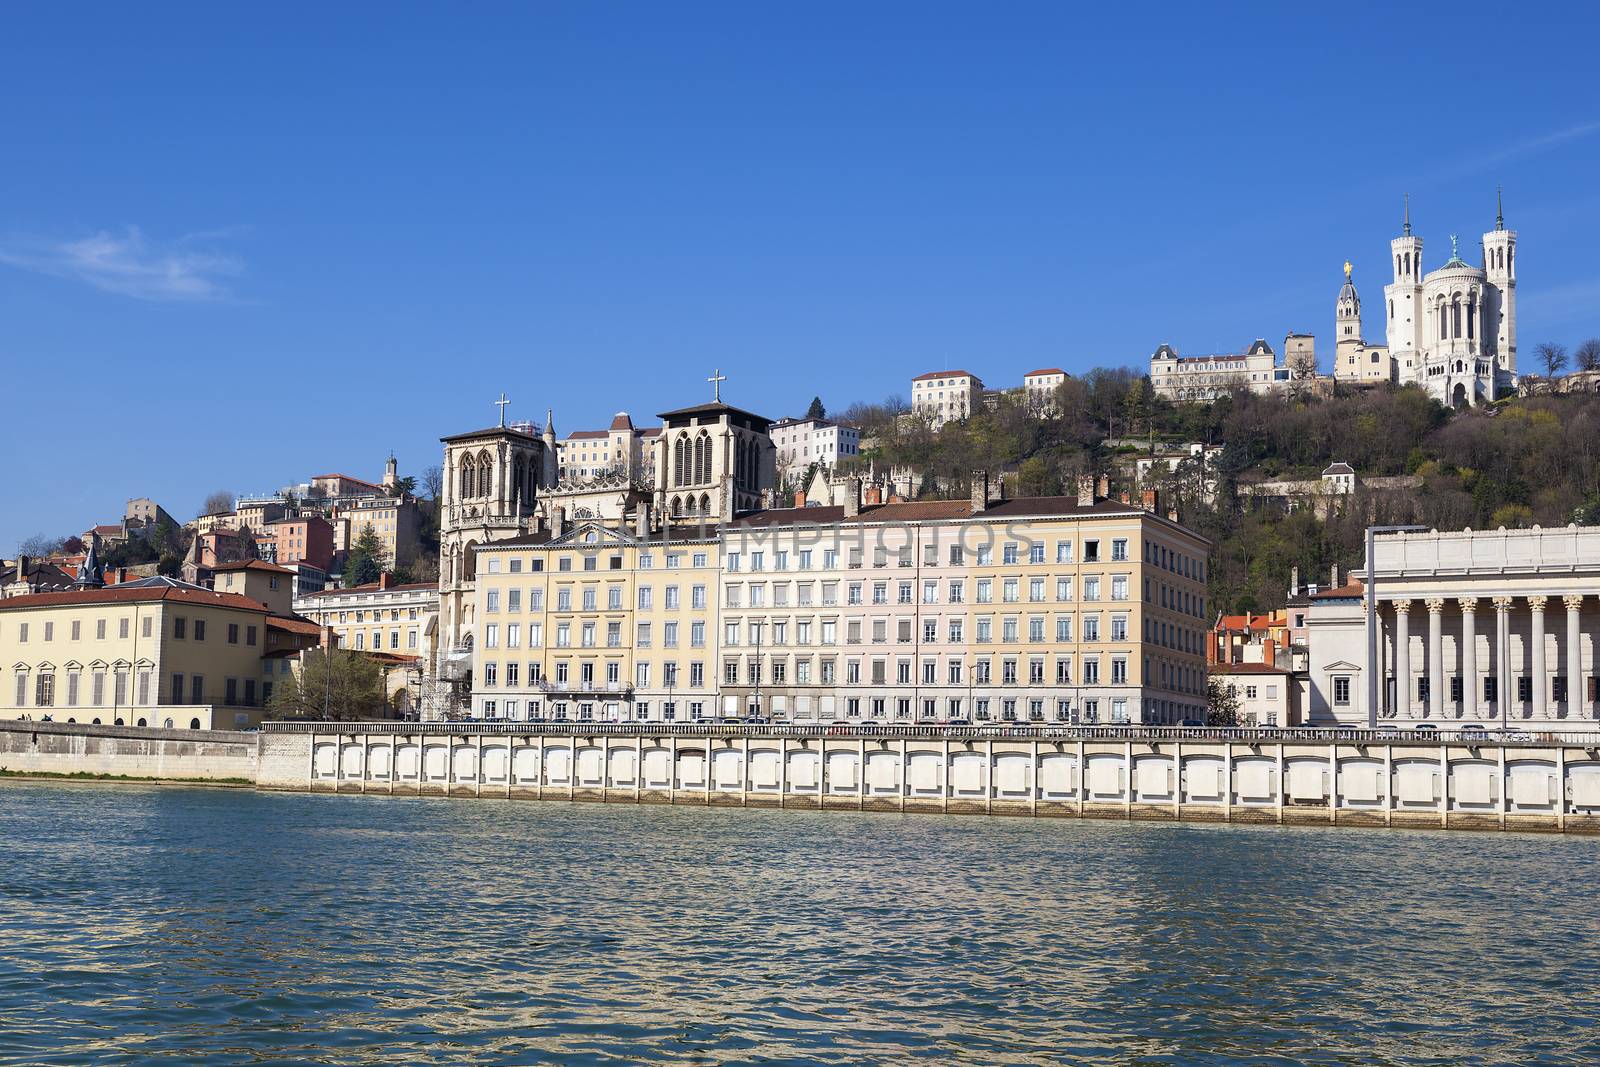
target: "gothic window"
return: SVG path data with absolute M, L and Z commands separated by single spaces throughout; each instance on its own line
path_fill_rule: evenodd
M 684 436 L 680 435 L 673 444 L 673 457 L 674 485 L 681 485 L 685 484 L 688 471 L 688 462 L 686 456 L 686 440 Z M 674 512 L 677 512 L 677 502 L 675 497 L 674 506 Z
M 492 494 L 493 464 L 488 452 L 484 451 L 479 454 L 478 460 L 479 472 L 479 487 L 478 496 L 483 497 L 488 497 Z
M 682 502 L 680 497 L 674 496 L 671 502 L 671 514 L 679 517 L 682 513 Z M 681 456 L 683 442 L 681 439 L 678 443 L 678 449 Z
M 470 581 L 475 580 L 475 556 L 477 544 L 475 541 L 468 541 L 463 551 L 463 580 Z
M 702 494 L 699 507 L 701 515 L 711 515 L 711 504 L 709 494 Z
M 463 458 L 460 465 L 459 474 L 458 494 L 463 499 L 469 498 L 474 495 L 475 479 L 472 457 L 468 456 Z
M 1453 337 L 1459 338 L 1462 332 L 1461 309 L 1461 302 L 1459 296 L 1452 299 L 1451 306 L 1451 333 Z
M 703 430 L 694 443 L 694 459 L 693 484 L 703 484 L 711 479 L 711 443 L 707 432 Z
M 1475 338 L 1475 302 L 1469 301 L 1466 311 L 1466 337 L 1469 341 Z

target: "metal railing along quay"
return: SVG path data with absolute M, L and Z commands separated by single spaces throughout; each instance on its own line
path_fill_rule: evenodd
M 593 737 L 817 738 L 902 739 L 1032 739 L 1134 742 L 1228 742 L 1252 744 L 1296 742 L 1362 744 L 1397 742 L 1440 744 L 1552 744 L 1600 746 L 1600 728 L 1585 730 L 1552 730 L 1541 728 L 1466 730 L 1380 728 L 1250 727 L 1219 728 L 1007 723 L 962 725 L 902 723 L 746 723 L 546 720 L 542 721 L 271 721 L 261 724 L 262 732 L 297 734 L 473 736 L 535 735 Z

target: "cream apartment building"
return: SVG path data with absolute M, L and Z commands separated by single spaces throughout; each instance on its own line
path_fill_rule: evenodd
M 339 648 L 421 657 L 430 663 L 436 648 L 440 595 L 437 583 L 397 583 L 385 572 L 378 582 L 349 588 L 330 588 L 294 598 L 295 613 L 331 631 Z
M 266 698 L 261 683 L 269 613 L 263 604 L 238 594 L 213 591 L 162 578 L 105 587 L 14 597 L 0 601 L 0 698 L 0 718 L 200 729 L 237 729 L 258 725 Z
M 795 719 L 1024 721 L 1174 723 L 1203 714 L 1206 541 L 1158 513 L 1093 496 L 1002 500 L 980 475 L 970 500 L 868 504 L 859 490 L 842 505 L 758 511 L 734 519 L 713 539 L 665 546 L 592 524 L 546 544 L 537 536 L 480 547 L 473 705 L 479 716 L 664 720 L 756 714 Z
M 590 522 L 553 536 L 537 533 L 480 546 L 476 591 L 472 706 L 475 714 L 490 718 L 598 721 L 688 721 L 718 715 L 716 671 L 718 544 L 714 538 L 682 539 L 663 531 L 622 530 Z

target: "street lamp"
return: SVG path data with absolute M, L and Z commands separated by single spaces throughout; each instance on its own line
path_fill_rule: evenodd
M 1379 638 L 1377 611 L 1377 578 L 1375 564 L 1375 536 L 1381 534 L 1424 532 L 1428 527 L 1417 525 L 1386 525 L 1366 527 L 1366 629 L 1368 652 L 1368 729 L 1377 728 L 1380 671 Z M 1408 685 L 1408 679 L 1397 679 L 1397 687 Z

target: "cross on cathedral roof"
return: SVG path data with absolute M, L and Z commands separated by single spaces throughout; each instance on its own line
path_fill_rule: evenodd
M 713 375 L 706 380 L 714 385 L 714 403 L 721 403 L 720 396 L 720 384 L 729 378 L 725 375 L 721 374 L 720 368 L 714 368 Z

